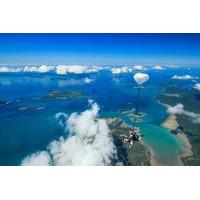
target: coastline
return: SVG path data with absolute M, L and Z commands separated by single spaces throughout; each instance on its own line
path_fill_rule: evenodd
M 189 140 L 186 135 L 185 133 L 181 133 L 183 134 L 178 134 L 177 137 L 179 138 L 183 145 L 182 151 L 178 156 L 178 160 L 180 163 L 180 165 L 184 165 L 183 160 L 182 162 L 182 158 L 190 157 L 193 156 L 192 146 L 189 141 Z
M 181 142 L 183 146 L 181 151 L 178 155 L 177 157 L 178 161 L 178 165 L 184 165 L 182 158 L 190 157 L 193 156 L 192 146 L 187 136 L 184 132 L 185 131 L 181 131 L 181 133 L 179 133 L 176 135 L 177 137 Z M 176 119 L 176 116 L 174 114 L 170 114 L 161 125 L 165 128 L 169 130 L 170 131 L 177 129 L 180 126 Z M 164 107 L 169 108 L 170 106 L 171 105 L 165 104 L 164 104 L 160 102 Z
M 150 151 L 150 166 L 158 166 L 155 154 L 152 148 L 149 147 Z
M 146 148 L 146 155 L 149 159 L 150 166 L 158 166 L 158 163 L 156 159 L 155 153 L 151 147 L 143 141 L 140 143 L 143 144 Z

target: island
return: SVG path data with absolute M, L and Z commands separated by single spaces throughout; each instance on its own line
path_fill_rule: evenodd
M 3 106 L 8 105 L 12 103 L 12 100 L 0 100 L 0 106 Z
M 43 99 L 47 100 L 58 99 L 65 100 L 70 99 L 74 99 L 84 97 L 89 97 L 87 96 L 81 91 L 71 90 L 73 91 L 68 90 L 70 91 L 62 90 L 52 90 L 54 91 L 49 91 L 47 94 L 47 95 L 40 97 Z

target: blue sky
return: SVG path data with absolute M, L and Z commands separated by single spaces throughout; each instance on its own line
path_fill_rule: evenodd
M 51 65 L 62 64 L 75 64 L 98 65 L 111 65 L 146 64 L 161 64 L 196 65 L 200 64 L 200 34 L 0 34 L 0 65 L 10 65 L 8 64 L 16 65 L 47 64 Z

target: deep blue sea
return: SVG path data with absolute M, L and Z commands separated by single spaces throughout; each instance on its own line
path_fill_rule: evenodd
M 88 109 L 88 99 L 93 99 L 100 107 L 100 117 L 107 117 L 111 116 L 124 118 L 131 125 L 132 122 L 128 121 L 125 116 L 118 111 L 121 109 L 130 109 L 134 107 L 136 102 L 136 91 L 135 84 L 132 77 L 133 73 L 127 73 L 116 75 L 107 70 L 101 70 L 100 72 L 87 74 L 77 74 L 58 75 L 51 73 L 0 73 L 0 100 L 6 100 L 8 104 L 0 104 L 0 165 L 20 165 L 23 158 L 32 153 L 45 149 L 48 144 L 53 140 L 58 138 L 62 135 L 66 134 L 55 119 L 55 114 L 61 112 L 68 114 L 75 112 L 81 112 Z M 191 88 L 195 84 L 190 80 L 184 81 L 170 80 L 174 74 L 183 75 L 188 74 L 196 76 L 200 76 L 200 70 L 197 68 L 173 68 L 160 71 L 156 71 L 148 70 L 144 73 L 149 73 L 150 79 L 141 91 L 139 110 L 145 113 L 144 121 L 137 124 L 141 127 L 141 132 L 144 136 L 144 142 L 150 146 L 153 150 L 159 163 L 165 165 L 174 165 L 177 161 L 177 155 L 181 152 L 182 144 L 175 135 L 171 134 L 159 125 L 167 118 L 166 108 L 159 104 L 155 98 L 157 94 L 162 93 L 166 87 L 174 85 L 186 88 Z M 63 100 L 59 99 L 45 99 L 41 98 L 49 92 L 54 90 L 77 91 L 81 91 L 87 96 L 80 98 Z M 91 84 L 87 84 L 82 81 L 87 77 L 94 80 Z M 41 108 L 43 109 L 23 110 L 18 110 L 23 107 Z

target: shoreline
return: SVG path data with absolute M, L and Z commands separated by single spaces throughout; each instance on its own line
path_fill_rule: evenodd
M 151 147 L 149 147 L 150 151 L 150 166 L 158 166 L 158 164 L 156 163 L 158 163 L 156 159 L 155 153 Z
M 190 157 L 193 156 L 192 146 L 187 136 L 184 132 L 185 131 L 181 131 L 181 133 L 177 133 L 176 137 L 177 137 L 182 144 L 181 152 L 177 155 L 177 157 L 178 165 L 179 165 L 183 166 L 184 164 L 182 160 L 182 158 Z M 176 116 L 174 114 L 170 114 L 161 125 L 165 128 L 169 130 L 170 131 L 174 130 L 180 126 L 176 119 Z M 169 108 L 170 106 L 171 105 L 165 104 L 164 104 L 160 102 L 164 107 Z
M 141 143 L 147 148 L 146 152 L 147 158 L 148 156 L 149 158 L 150 166 L 158 166 L 158 164 L 156 163 L 158 163 L 156 159 L 155 153 L 151 147 L 143 141 Z M 150 154 L 150 156 L 147 155 L 149 152 Z
M 189 141 L 189 140 L 186 135 L 185 133 L 181 133 L 183 134 L 178 134 L 177 137 L 179 138 L 183 145 L 182 152 L 180 152 L 180 154 L 178 156 L 178 161 L 179 161 L 181 165 L 185 165 L 184 164 L 182 160 L 182 158 L 190 157 L 193 156 L 192 146 Z

